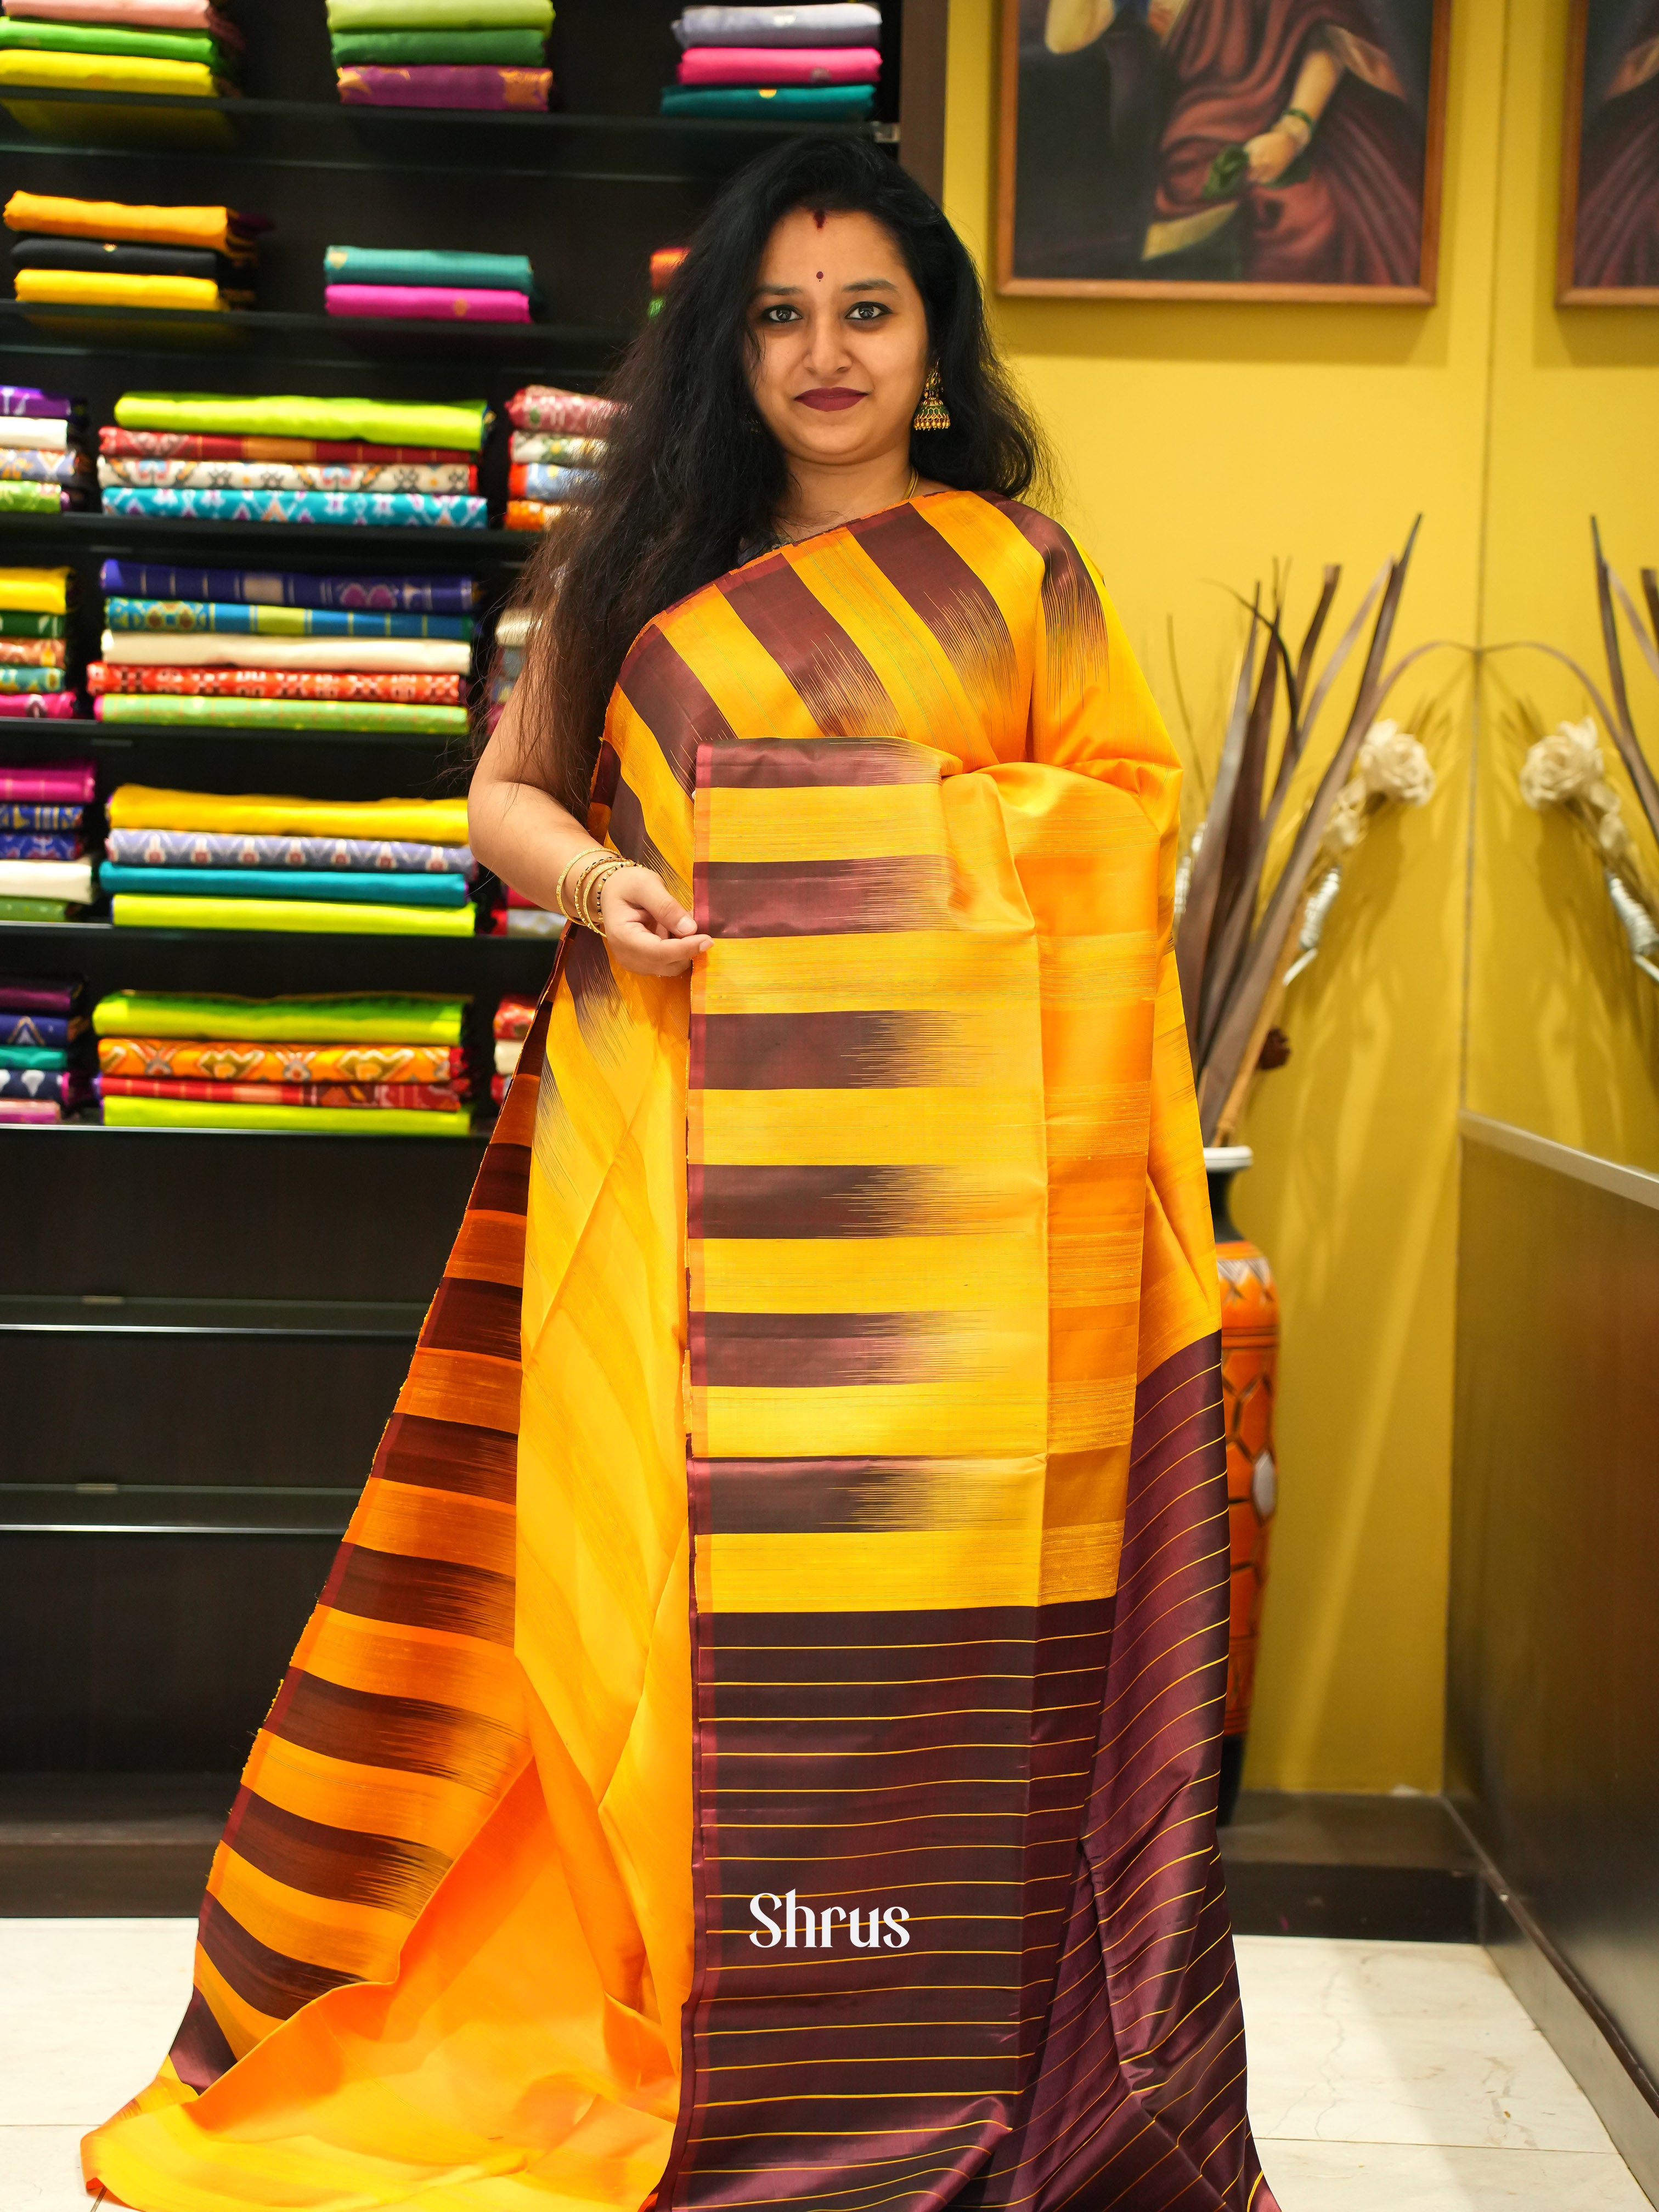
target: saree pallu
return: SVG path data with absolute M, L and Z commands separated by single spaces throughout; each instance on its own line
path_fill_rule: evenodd
M 691 902 L 714 944 L 688 981 L 619 974 L 591 933 L 568 932 L 361 1506 L 252 1756 L 204 1905 L 195 1997 L 161 2075 L 85 2148 L 87 2173 L 144 2212 L 310 2203 L 489 2212 L 906 2206 L 1270 2212 L 1245 2117 L 1243 2043 L 1214 1825 L 1228 1596 L 1214 1262 L 1171 936 L 1178 772 L 1096 576 L 1057 526 L 1018 506 L 949 492 L 909 502 L 734 570 L 647 625 L 622 668 L 594 783 L 592 827 Z

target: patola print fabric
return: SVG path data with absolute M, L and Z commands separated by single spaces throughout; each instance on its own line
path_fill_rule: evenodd
M 483 2212 L 1005 2208 L 1016 2212 L 1273 2212 L 1246 2121 L 1244 2044 L 1213 1814 L 1227 1655 L 1225 1510 L 1213 1243 L 1170 929 L 1179 818 L 1176 760 L 1094 572 L 1056 525 L 1016 504 L 943 492 L 750 562 L 655 618 L 632 646 L 610 707 L 589 823 L 619 853 L 649 861 L 714 939 L 689 979 L 619 972 L 591 932 L 568 931 L 361 1505 L 251 1756 L 202 1907 L 194 1997 L 156 2080 L 85 2145 L 88 2178 L 146 2207 L 363 2204 Z

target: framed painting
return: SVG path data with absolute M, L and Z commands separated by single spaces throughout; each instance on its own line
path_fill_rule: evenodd
M 998 289 L 1017 295 L 1424 304 L 1435 299 L 1450 0 L 1003 0 L 998 215 Z
M 1569 47 L 1562 151 L 1562 198 L 1559 232 L 1557 299 L 1563 305 L 1659 305 L 1659 0 L 1574 0 Z

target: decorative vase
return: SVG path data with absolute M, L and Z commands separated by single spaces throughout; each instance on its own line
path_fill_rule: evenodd
M 1249 1147 L 1206 1147 L 1205 1158 L 1220 1288 L 1222 1370 L 1231 1562 L 1229 1669 L 1220 1771 L 1218 1821 L 1230 1820 L 1241 1787 L 1278 1483 L 1274 1427 L 1279 1310 L 1272 1268 L 1259 1248 L 1239 1231 L 1230 1213 L 1230 1190 L 1234 1177 L 1254 1164 Z

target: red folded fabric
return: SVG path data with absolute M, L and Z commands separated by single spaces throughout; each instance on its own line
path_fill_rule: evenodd
M 459 1110 L 465 1100 L 462 1089 L 448 1085 L 380 1083 L 298 1084 L 134 1078 L 104 1075 L 98 1079 L 102 1095 L 183 1100 L 190 1102 L 340 1108 Z
M 528 297 L 516 291 L 434 287 L 342 283 L 325 286 L 325 312 L 337 316 L 527 323 L 531 320 Z
M 387 673 L 247 668 L 176 667 L 89 663 L 85 679 L 91 693 L 157 694 L 169 696 L 337 700 L 455 706 L 465 705 L 465 680 L 459 674 Z
M 94 765 L 89 761 L 63 763 L 48 767 L 0 769 L 0 799 L 14 801 L 86 804 L 95 797 Z
M 774 88 L 873 84 L 880 79 L 881 55 L 874 46 L 842 48 L 708 46 L 687 48 L 678 64 L 678 82 L 684 86 L 726 87 L 757 86 Z

